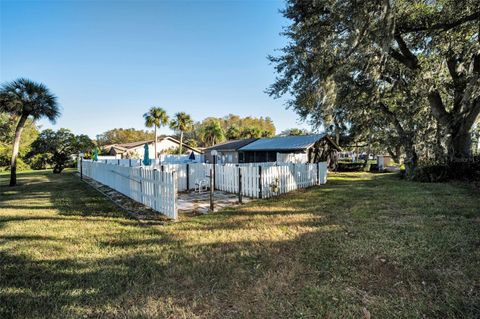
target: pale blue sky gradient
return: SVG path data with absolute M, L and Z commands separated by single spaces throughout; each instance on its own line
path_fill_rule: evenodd
M 308 128 L 304 123 L 299 126 L 295 112 L 285 109 L 284 100 L 275 100 L 263 92 L 274 80 L 275 74 L 266 57 L 285 45 L 286 40 L 278 34 L 287 23 L 278 11 L 285 6 L 282 1 L 58 1 L 12 1 L 0 0 L 0 82 L 22 77 L 45 83 L 59 98 L 63 113 L 53 128 L 67 127 L 78 134 L 85 133 L 92 137 L 111 128 L 119 127 L 144 129 L 142 115 L 151 106 L 161 106 L 171 114 L 180 111 L 188 112 L 196 121 L 211 116 L 222 116 L 232 113 L 244 116 L 270 116 L 274 121 L 278 131 L 292 127 Z M 40 121 L 44 128 L 53 127 L 46 121 Z M 162 133 L 170 133 L 166 128 Z

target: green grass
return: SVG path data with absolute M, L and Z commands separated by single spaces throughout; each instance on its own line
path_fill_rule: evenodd
M 0 318 L 132 318 L 226 318 L 363 318 L 368 310 L 373 318 L 478 318 L 480 311 L 480 200 L 479 192 L 463 184 L 422 184 L 398 180 L 395 176 L 365 173 L 331 174 L 328 184 L 271 200 L 259 201 L 211 215 L 192 217 L 164 226 L 153 220 L 144 224 L 129 218 L 70 172 L 55 175 L 44 171 L 20 173 L 18 187 L 7 188 L 7 174 L 0 175 Z

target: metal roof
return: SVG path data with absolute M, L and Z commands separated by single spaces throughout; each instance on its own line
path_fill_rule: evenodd
M 321 139 L 327 136 L 326 134 L 311 134 L 313 135 L 293 136 L 288 136 L 268 138 L 262 138 L 255 141 L 239 149 L 241 151 L 289 151 L 304 150 L 312 146 L 316 142 Z
M 204 150 L 207 151 L 217 150 L 224 151 L 235 151 L 259 139 L 257 138 L 250 138 L 252 139 L 232 140 L 228 141 L 217 144 L 206 149 Z

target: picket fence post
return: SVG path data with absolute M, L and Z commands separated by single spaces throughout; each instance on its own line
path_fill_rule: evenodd
M 213 212 L 214 212 L 214 182 L 215 178 L 214 173 L 214 169 L 210 169 L 210 211 Z
M 239 175 L 238 182 L 238 199 L 240 204 L 242 204 L 242 175 L 241 168 L 238 164 L 238 177 Z
M 258 181 L 258 185 L 259 191 L 258 198 L 262 199 L 262 165 L 257 166 L 259 167 L 258 173 L 259 173 Z

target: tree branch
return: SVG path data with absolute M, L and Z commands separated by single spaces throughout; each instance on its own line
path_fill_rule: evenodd
M 464 122 L 465 127 L 470 128 L 471 128 L 476 121 L 478 117 L 480 114 L 480 98 L 478 99 L 477 99 L 472 108 L 468 114 L 465 119 L 465 124 Z
M 436 90 L 431 90 L 428 94 L 428 98 L 431 109 L 433 115 L 438 121 L 444 125 L 449 126 L 451 119 L 451 114 L 449 114 L 446 110 L 438 90 L 434 89 Z
M 414 70 L 416 69 L 420 69 L 420 65 L 419 65 L 417 56 L 414 55 L 408 47 L 401 35 L 395 35 L 394 38 L 396 41 L 403 56 L 408 60 L 410 64 L 410 68 Z
M 429 25 L 410 26 L 399 26 L 394 34 L 398 35 L 414 32 L 429 31 L 437 30 L 446 31 L 461 25 L 467 22 L 473 21 L 479 19 L 480 19 L 480 11 L 477 11 L 472 14 L 461 18 L 455 21 L 450 21 L 437 23 Z
M 396 41 L 400 50 L 400 52 L 392 48 L 390 49 L 389 54 L 390 56 L 407 67 L 412 70 L 420 70 L 421 68 L 419 64 L 418 59 L 411 51 L 404 40 L 400 35 L 395 35 L 394 38 Z
M 398 120 L 395 114 L 390 110 L 389 110 L 388 106 L 381 102 L 377 105 L 379 105 L 381 111 L 391 120 L 395 127 L 397 131 L 397 132 L 401 138 L 404 138 L 406 134 L 401 124 Z
M 465 84 L 461 75 L 463 74 L 457 70 L 458 64 L 458 59 L 453 53 L 446 61 L 449 73 L 452 79 L 453 83 L 454 92 L 453 107 L 453 114 L 460 112 L 462 105 L 462 101 L 463 95 L 465 88 Z
M 389 54 L 392 58 L 403 64 L 407 67 L 411 69 L 413 69 L 416 67 L 411 63 L 412 62 L 400 53 L 394 49 L 390 49 Z

